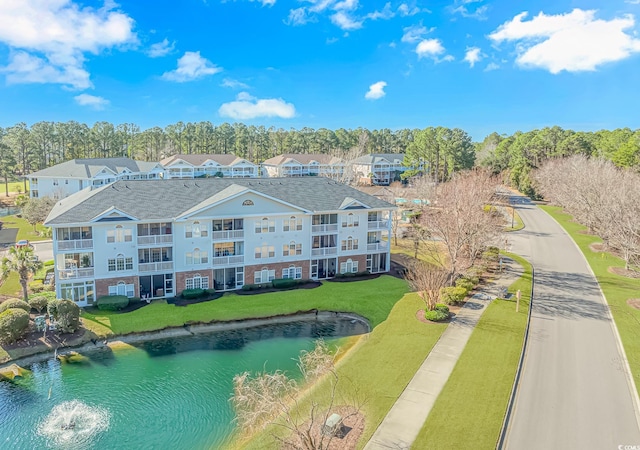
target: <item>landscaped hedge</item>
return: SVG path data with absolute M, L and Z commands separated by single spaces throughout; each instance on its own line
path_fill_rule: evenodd
M 28 298 L 28 302 L 29 306 L 39 312 L 46 311 L 48 303 L 50 299 L 49 297 L 41 294 L 36 294 L 38 295 L 33 295 Z M 54 297 L 55 299 L 55 294 Z
M 457 288 L 458 287 L 463 288 L 467 291 L 467 293 L 473 289 L 477 284 L 478 282 L 477 277 L 472 278 L 462 277 L 461 277 L 457 279 L 455 283 Z
M 186 289 L 182 291 L 181 296 L 185 299 L 193 299 L 201 297 L 205 294 L 205 290 L 200 288 L 196 288 L 198 289 Z
M 437 322 L 447 320 L 449 317 L 449 313 L 444 311 L 444 310 L 436 308 L 437 309 L 431 310 L 426 310 L 424 315 L 426 319 L 432 321 Z
M 28 287 L 31 292 L 35 293 L 39 293 L 45 290 L 45 287 L 42 279 L 38 279 L 28 283 Z
M 466 296 L 468 292 L 465 288 L 461 287 L 446 287 L 440 289 L 440 297 L 443 303 L 449 305 L 454 305 L 459 303 L 463 301 Z
M 96 302 L 96 306 L 101 310 L 116 311 L 126 308 L 129 304 L 130 301 L 129 298 L 123 295 L 113 295 L 109 296 L 103 296 L 98 298 Z
M 357 273 L 349 272 L 338 274 L 336 274 L 335 278 L 345 278 L 360 277 L 370 275 L 370 272 L 367 270 L 364 271 L 356 272 Z
M 247 291 L 257 290 L 262 289 L 269 288 L 273 287 L 271 282 L 267 283 L 259 284 L 245 284 L 242 286 L 242 290 Z
M 71 300 L 65 300 L 57 299 L 49 302 L 48 307 L 48 312 L 53 315 L 59 330 L 66 333 L 72 333 L 76 331 L 80 328 L 80 307 Z
M 297 280 L 289 278 L 286 278 L 282 279 L 274 279 L 272 282 L 273 288 L 280 289 L 284 289 L 296 286 L 298 284 Z
M 20 308 L 10 308 L 1 313 L 0 314 L 0 342 L 7 343 L 11 343 L 16 341 L 24 334 L 28 327 L 29 321 L 29 313 Z
M 9 309 L 17 308 L 23 310 L 28 313 L 30 312 L 31 306 L 26 302 L 22 300 L 18 299 L 10 299 L 5 301 L 0 304 L 0 313 L 1 313 Z

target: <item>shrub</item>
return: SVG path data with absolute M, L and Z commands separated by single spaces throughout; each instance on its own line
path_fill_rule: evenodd
M 482 254 L 482 259 L 483 259 L 489 262 L 493 262 L 497 263 L 499 258 L 499 247 L 495 247 L 491 246 L 493 247 L 488 247 Z
M 448 306 L 445 304 L 441 303 L 437 303 L 434 308 L 435 310 L 439 310 L 448 314 L 449 314 L 450 311 Z
M 425 311 L 425 318 L 428 320 L 436 322 L 447 320 L 449 317 L 449 313 L 444 311 L 440 309 L 435 309 L 430 311 L 428 310 Z
M 203 296 L 205 293 L 204 289 L 198 288 L 196 289 L 186 289 L 182 291 L 181 296 L 185 299 L 194 299 Z
M 108 296 L 104 296 L 97 298 L 96 305 L 99 310 L 116 311 L 126 308 L 130 302 L 129 298 L 123 295 L 112 295 Z
M 461 277 L 457 279 L 455 283 L 457 287 L 465 289 L 467 293 L 473 289 L 477 283 L 476 281 L 476 283 L 471 279 L 465 277 Z
M 29 324 L 29 313 L 20 308 L 10 308 L 1 313 L 0 314 L 0 341 L 4 343 L 10 343 L 14 342 L 22 336 L 27 329 Z
M 33 294 L 28 297 L 30 303 L 30 299 L 34 297 L 45 297 L 48 301 L 56 299 L 56 295 L 55 292 L 50 292 L 46 291 L 41 293 L 35 294 Z
M 440 290 L 441 299 L 443 303 L 449 305 L 453 305 L 463 301 L 467 294 L 467 290 L 461 287 L 445 287 Z
M 247 291 L 257 290 L 261 288 L 262 286 L 263 285 L 255 284 L 246 284 L 242 286 L 242 290 Z
M 54 265 L 54 260 L 48 260 L 43 263 L 43 267 L 53 267 Z
M 48 303 L 50 299 L 44 295 L 34 295 L 29 297 L 28 302 L 31 308 L 32 308 L 39 312 L 46 310 Z
M 208 295 L 213 295 L 217 294 L 217 291 L 215 289 L 211 288 L 207 289 L 205 289 L 205 293 Z
M 286 278 L 284 279 L 274 279 L 272 282 L 273 287 L 277 289 L 284 289 L 297 286 L 298 282 L 294 279 Z
M 30 282 L 29 281 L 28 287 L 31 292 L 35 293 L 39 293 L 45 290 L 45 286 L 43 283 L 42 279 L 41 279 Z
M 18 299 L 10 299 L 6 300 L 0 304 L 0 313 L 1 313 L 9 309 L 14 309 L 14 308 L 23 310 L 28 313 L 30 312 L 31 306 L 27 303 L 22 300 Z
M 63 332 L 70 333 L 77 331 L 80 327 L 80 308 L 73 301 L 57 299 L 49 302 L 48 307 L 48 312 L 53 315 L 55 320 L 56 320 L 58 329 Z

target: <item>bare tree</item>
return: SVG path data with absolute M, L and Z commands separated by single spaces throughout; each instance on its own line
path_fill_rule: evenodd
M 412 289 L 418 292 L 418 295 L 422 298 L 425 303 L 427 310 L 433 310 L 440 299 L 440 289 L 446 285 L 449 279 L 449 273 L 443 269 L 418 260 L 413 262 L 407 269 L 405 278 L 409 283 Z

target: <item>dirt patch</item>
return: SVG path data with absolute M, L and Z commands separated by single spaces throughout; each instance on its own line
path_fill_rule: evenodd
M 607 251 L 606 247 L 604 243 L 593 243 L 589 245 L 590 250 L 597 253 L 603 252 Z
M 629 299 L 627 300 L 627 304 L 633 308 L 640 310 L 640 299 L 636 298 L 634 299 Z
M 361 412 L 350 406 L 339 406 L 331 409 L 331 413 L 336 413 L 343 417 L 342 427 L 340 428 L 335 436 L 323 436 L 322 431 L 322 423 L 314 424 L 312 428 L 311 433 L 317 443 L 322 438 L 324 444 L 322 448 L 329 450 L 352 450 L 356 448 L 358 442 L 364 431 L 365 420 L 364 416 Z M 299 438 L 292 436 L 287 444 L 281 447 L 286 450 L 294 450 L 304 448 Z M 304 431 L 311 425 L 308 421 L 299 428 Z
M 608 272 L 621 276 L 629 278 L 638 279 L 640 279 L 640 272 L 629 270 L 622 267 L 608 267 Z
M 289 290 L 302 289 L 313 289 L 318 287 L 322 285 L 322 283 L 318 281 L 311 281 L 304 284 L 302 284 L 289 288 L 285 289 L 267 288 L 263 288 L 252 290 L 246 290 L 240 289 L 232 292 L 239 295 L 252 295 L 271 292 L 280 292 Z

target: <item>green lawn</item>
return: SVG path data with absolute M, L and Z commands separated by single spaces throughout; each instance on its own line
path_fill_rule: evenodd
M 26 239 L 30 241 L 36 241 L 50 239 L 34 232 L 33 226 L 27 222 L 24 218 L 20 218 L 13 215 L 0 218 L 3 223 L 3 228 L 18 228 L 18 232 L 16 240 Z M 41 233 L 46 228 L 40 224 L 36 224 L 36 230 Z
M 549 206 L 539 206 L 561 224 L 574 240 L 582 251 L 596 276 L 608 303 L 621 338 L 635 383 L 637 389 L 640 385 L 640 311 L 629 306 L 626 301 L 632 298 L 640 298 L 640 279 L 633 279 L 613 274 L 608 271 L 608 267 L 624 267 L 624 261 L 608 253 L 596 252 L 592 251 L 589 246 L 594 243 L 603 242 L 599 237 L 591 235 L 585 233 L 586 227 L 574 222 L 572 216 L 562 212 L 562 208 Z
M 517 212 L 513 207 L 506 207 L 507 211 L 509 215 L 509 224 L 504 230 L 508 232 L 520 230 L 524 228 L 524 224 L 521 218 Z M 513 221 L 513 227 L 511 225 Z
M 29 191 L 29 182 L 27 181 L 26 185 L 27 187 L 25 192 L 25 190 L 23 181 L 16 181 L 12 182 L 8 182 L 8 191 L 11 193 L 15 193 L 19 192 L 24 193 Z M 0 194 L 4 194 L 6 191 L 6 185 L 3 181 L 0 185 Z
M 302 289 L 252 295 L 241 295 L 229 293 L 216 300 L 190 305 L 185 307 L 171 305 L 163 301 L 156 301 L 133 312 L 123 313 L 104 311 L 82 312 L 86 323 L 95 322 L 110 329 L 115 334 L 124 334 L 135 332 L 153 331 L 169 327 L 181 326 L 190 321 L 203 322 L 222 321 L 271 316 L 315 309 L 358 313 L 368 319 L 373 327 L 385 320 L 394 304 L 409 290 L 405 281 L 386 275 L 371 280 L 350 282 L 327 282 L 315 289 Z
M 447 324 L 426 324 L 418 321 L 415 316 L 417 310 L 424 308 L 424 304 L 414 292 L 405 295 L 393 308 L 387 320 L 378 325 L 368 336 L 361 337 L 358 343 L 340 361 L 337 366 L 337 372 L 343 387 L 338 393 L 339 398 L 352 398 L 354 389 L 358 391 L 358 398 L 366 400 L 363 410 L 366 422 L 364 433 L 358 444 L 358 448 L 363 448 L 404 389 L 446 328 Z M 282 433 L 282 428 L 271 427 L 248 442 L 236 443 L 231 447 L 247 449 L 278 449 L 272 433 Z M 313 387 L 301 401 L 302 411 L 308 411 L 310 399 L 314 399 L 321 403 L 329 398 L 330 386 L 326 380 Z
M 508 290 L 513 293 L 521 289 L 521 299 L 519 312 L 515 313 L 515 300 L 494 300 L 487 308 L 473 332 L 445 387 L 439 396 L 412 448 L 417 449 L 458 449 L 475 448 L 484 449 L 495 448 L 504 418 L 521 352 L 531 292 L 532 276 L 531 264 L 514 254 L 506 254 L 524 267 L 524 273 Z
M 22 297 L 21 291 L 22 289 L 19 280 L 19 275 L 13 271 L 0 285 L 0 294 L 10 296 L 18 297 Z

